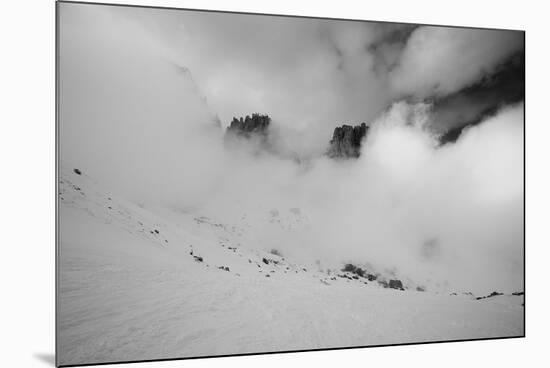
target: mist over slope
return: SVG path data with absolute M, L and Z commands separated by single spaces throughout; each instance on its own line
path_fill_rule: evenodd
M 226 221 L 282 209 L 298 208 L 308 216 L 308 226 L 296 232 L 286 233 L 259 225 L 248 230 L 256 244 L 272 244 L 286 254 L 306 262 L 334 260 L 373 263 L 382 268 L 395 269 L 420 282 L 439 283 L 441 288 L 486 293 L 495 290 L 509 292 L 522 290 L 523 284 L 523 104 L 506 106 L 480 124 L 465 130 L 455 143 L 441 146 L 429 126 L 434 123 L 433 104 L 399 101 L 384 109 L 369 109 L 369 129 L 358 159 L 340 162 L 318 154 L 307 138 L 321 129 L 327 146 L 330 138 L 330 128 L 308 124 L 306 129 L 296 129 L 300 124 L 280 113 L 271 124 L 270 143 L 281 155 L 256 150 L 252 145 L 244 144 L 228 149 L 213 106 L 202 95 L 200 81 L 204 81 L 204 69 L 195 81 L 193 69 L 182 61 L 187 60 L 194 65 L 192 55 L 174 54 L 155 38 L 157 31 L 144 28 L 133 19 L 90 7 L 86 14 L 67 4 L 60 12 L 70 12 L 71 17 L 62 17 L 60 60 L 60 157 L 68 166 L 81 168 L 108 188 L 136 203 L 218 216 Z M 355 68 L 362 58 L 343 48 L 344 67 Z M 335 43 L 340 46 L 353 39 L 347 29 L 334 33 Z M 237 85 L 230 99 L 256 100 L 249 94 L 241 93 Z M 343 123 L 334 112 L 327 112 L 335 126 Z M 234 79 L 241 75 L 239 70 L 223 70 Z M 318 117 L 319 111 L 306 104 L 300 111 L 309 109 Z M 447 92 L 466 81 L 445 86 Z M 392 101 L 386 94 L 376 99 Z
M 309 217 L 297 208 L 274 210 L 264 213 L 245 213 L 239 218 L 224 219 L 199 213 L 170 208 L 141 206 L 110 192 L 82 170 L 61 165 L 59 183 L 59 209 L 60 219 L 58 293 L 58 360 L 62 365 L 150 359 L 175 358 L 383 344 L 511 336 L 523 335 L 523 295 L 497 295 L 477 300 L 472 294 L 433 291 L 416 291 L 414 280 L 402 278 L 400 273 L 363 265 L 364 269 L 376 274 L 377 280 L 342 270 L 344 265 L 335 260 L 327 262 L 304 262 L 280 249 L 276 252 L 258 236 L 257 228 L 289 234 L 300 232 L 311 224 Z M 405 290 L 387 288 L 387 282 L 400 277 Z
M 524 140 L 521 33 L 389 24 L 269 17 L 65 3 L 59 5 L 59 128 L 57 345 L 60 365 L 187 357 L 499 337 L 524 336 L 523 278 Z

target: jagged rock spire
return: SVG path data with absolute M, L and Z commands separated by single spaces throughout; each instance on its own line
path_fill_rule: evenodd
M 241 117 L 238 119 L 234 117 L 230 125 L 227 129 L 226 134 L 233 134 L 239 136 L 243 136 L 247 138 L 251 137 L 253 134 L 260 135 L 267 135 L 267 131 L 271 120 L 268 115 L 262 115 L 255 113 L 251 116 L 247 115 L 244 119 Z
M 343 125 L 340 127 L 335 128 L 327 155 L 332 158 L 357 158 L 360 156 L 361 144 L 368 131 L 369 127 L 364 123 L 357 126 Z

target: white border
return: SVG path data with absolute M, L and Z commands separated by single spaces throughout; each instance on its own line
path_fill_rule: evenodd
M 514 367 L 545 364 L 549 336 L 548 269 L 550 243 L 548 226 L 549 200 L 548 149 L 550 137 L 546 98 L 549 94 L 548 69 L 550 65 L 548 46 L 548 11 L 544 9 L 544 2 L 497 1 L 362 1 L 311 2 L 294 0 L 249 1 L 245 0 L 159 1 L 134 0 L 120 1 L 108 1 L 117 3 L 329 17 L 523 29 L 527 30 L 527 138 L 527 314 L 526 339 L 436 344 L 290 354 L 132 364 L 124 367 L 244 367 L 307 366 L 326 367 L 357 365 L 380 367 L 406 366 L 411 367 L 468 367 L 487 366 Z M 0 240 L 2 300 L 0 304 L 1 365 L 8 367 L 47 367 L 54 350 L 54 54 L 54 2 L 50 0 L 2 1 L 0 10 L 1 90 L 0 103 L 2 177 L 0 181 L 2 223 Z

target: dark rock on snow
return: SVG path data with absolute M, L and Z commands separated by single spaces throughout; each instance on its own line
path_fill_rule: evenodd
M 352 273 L 360 277 L 366 277 L 366 271 L 361 268 L 349 263 L 347 264 L 345 264 L 344 269 L 343 267 L 342 271 Z
M 367 274 L 366 276 L 369 281 L 375 281 L 377 278 L 377 276 L 372 274 Z
M 480 300 L 493 297 L 495 296 L 499 296 L 504 294 L 502 293 L 500 293 L 496 291 L 493 291 L 492 293 L 486 296 L 478 297 L 476 297 L 476 300 Z
M 393 280 L 389 280 L 389 287 L 393 289 L 395 289 L 404 290 L 402 282 L 399 280 L 395 280 L 391 279 Z

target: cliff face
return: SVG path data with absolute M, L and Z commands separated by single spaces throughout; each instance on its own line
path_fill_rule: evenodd
M 226 131 L 225 137 L 226 143 L 230 146 L 238 146 L 242 144 L 244 139 L 250 143 L 258 151 L 266 151 L 276 154 L 280 154 L 270 143 L 268 139 L 269 129 L 271 118 L 267 115 L 263 115 L 255 113 L 250 116 L 236 118 L 234 117 Z M 358 158 L 360 156 L 361 144 L 368 131 L 369 127 L 364 123 L 356 126 L 343 125 L 334 129 L 333 136 L 326 154 L 331 158 L 336 159 Z
M 255 113 L 250 116 L 247 115 L 244 119 L 241 117 L 238 119 L 234 117 L 232 121 L 226 132 L 227 135 L 231 134 L 242 137 L 249 138 L 255 135 L 258 136 L 263 137 L 267 136 L 268 128 L 271 121 L 270 117 L 267 115 L 262 115 Z
M 360 125 L 356 126 L 345 125 L 335 128 L 328 152 L 327 153 L 330 158 L 358 158 L 360 155 L 361 144 L 368 131 L 369 127 L 364 123 Z

